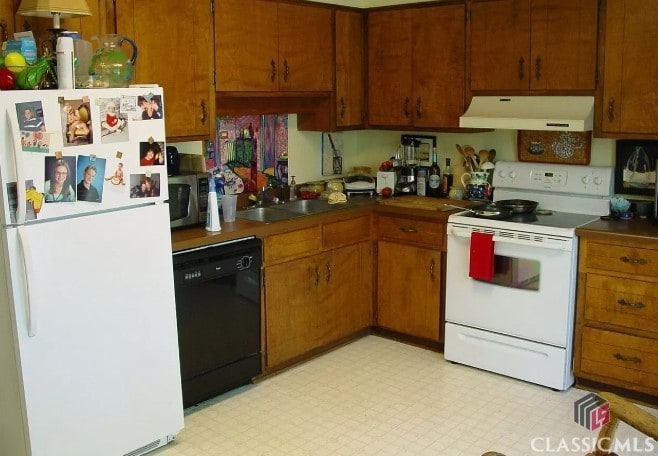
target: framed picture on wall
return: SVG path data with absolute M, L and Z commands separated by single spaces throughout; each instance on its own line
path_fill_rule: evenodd
M 418 145 L 415 151 L 415 157 L 417 161 L 431 161 L 431 153 L 433 149 L 437 144 L 437 137 L 435 136 L 424 135 L 402 134 L 401 137 L 401 143 L 403 144 L 410 140 L 416 140 Z
M 655 191 L 656 179 L 656 172 L 658 156 L 658 141 L 640 140 L 617 140 L 616 147 L 615 184 L 614 188 L 615 193 L 622 194 L 642 195 L 653 196 Z

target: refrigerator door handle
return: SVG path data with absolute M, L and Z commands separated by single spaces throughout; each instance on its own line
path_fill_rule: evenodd
M 7 109 L 6 112 L 9 129 L 9 134 L 13 147 L 13 155 L 16 174 L 17 207 L 16 212 L 16 223 L 21 225 L 25 222 L 26 212 L 26 193 L 23 169 L 22 152 L 21 146 L 15 142 L 15 135 L 16 127 L 9 109 Z
M 31 300 L 30 295 L 29 277 L 33 277 L 33 270 L 32 257 L 29 244 L 24 226 L 18 226 L 17 231 L 19 244 L 23 255 L 25 292 L 26 300 L 27 322 L 28 337 L 35 337 L 37 333 L 37 322 L 36 301 Z

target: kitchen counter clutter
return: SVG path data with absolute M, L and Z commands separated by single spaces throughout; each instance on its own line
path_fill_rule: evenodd
M 574 372 L 578 381 L 584 380 L 619 387 L 632 392 L 658 396 L 658 270 L 658 226 L 649 219 L 637 219 L 628 221 L 596 221 L 577 229 L 580 239 L 576 326 L 576 338 L 574 354 Z

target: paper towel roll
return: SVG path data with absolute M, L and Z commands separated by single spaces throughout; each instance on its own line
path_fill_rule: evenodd
M 57 72 L 58 84 L 58 89 L 72 89 L 75 87 L 74 72 L 74 49 L 73 38 L 61 36 L 57 38 L 56 51 Z

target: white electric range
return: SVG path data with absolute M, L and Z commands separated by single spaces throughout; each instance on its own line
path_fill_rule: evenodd
M 538 202 L 538 212 L 502 220 L 479 218 L 468 212 L 452 214 L 447 223 L 448 243 L 446 278 L 446 320 L 444 353 L 445 359 L 561 390 L 567 389 L 573 384 L 572 355 L 578 244 L 575 228 L 608 214 L 613 182 L 613 169 L 605 167 L 509 162 L 498 162 L 493 172 L 494 201 L 520 199 Z M 493 274 L 485 279 L 472 279 L 472 262 L 485 261 L 471 256 L 471 238 L 474 233 L 486 233 L 493 244 L 492 258 Z

